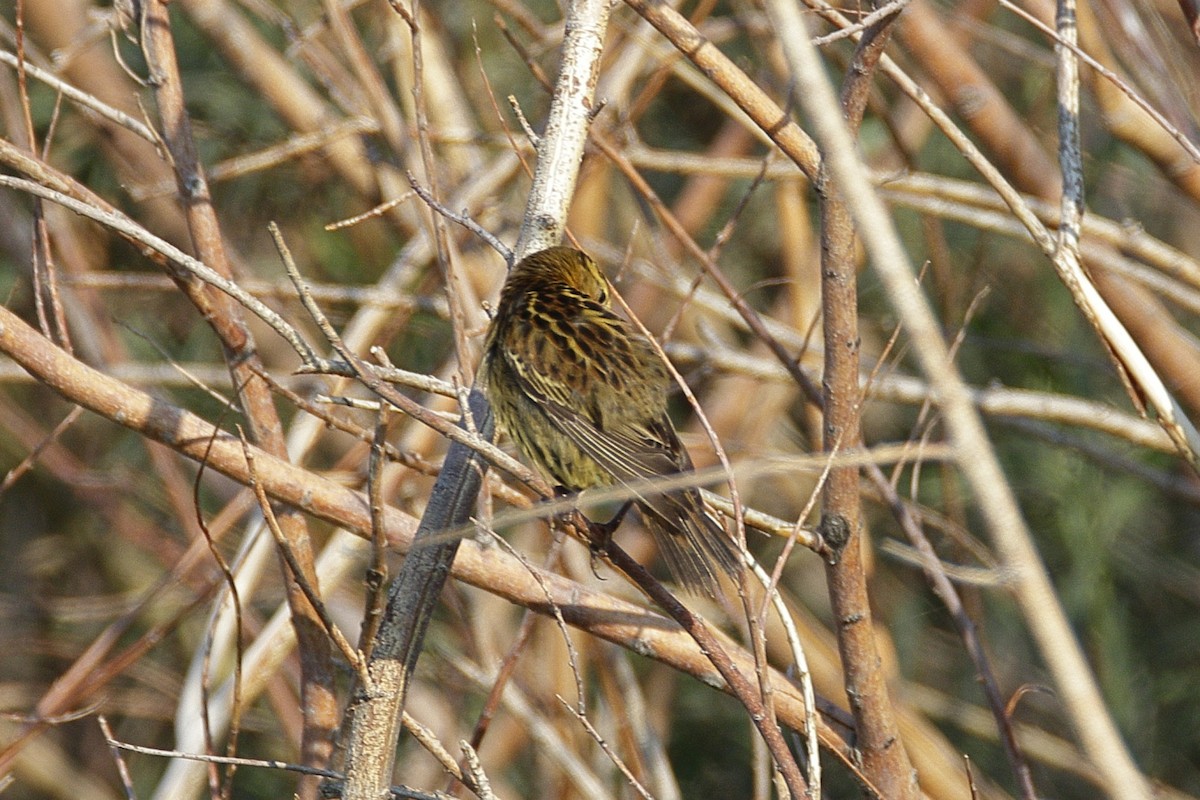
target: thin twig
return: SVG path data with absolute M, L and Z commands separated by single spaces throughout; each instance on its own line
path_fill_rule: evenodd
M 106 733 L 106 742 L 110 747 L 141 754 L 169 758 L 177 758 L 213 764 L 282 770 L 339 781 L 345 779 L 342 774 L 333 770 L 313 767 L 272 759 L 257 759 L 189 753 L 176 750 L 168 750 L 132 744 L 109 738 Z M 400 786 L 393 786 L 388 789 L 391 796 L 403 800 L 455 800 L 448 795 L 438 792 L 423 792 Z
M 505 245 L 496 237 L 476 222 L 464 212 L 460 213 L 453 212 L 441 203 L 424 187 L 417 180 L 410 171 L 406 175 L 414 193 L 434 211 L 444 217 L 462 226 L 482 239 L 505 259 L 506 264 L 511 265 L 513 261 L 513 251 Z
M 244 655 L 243 608 L 234 570 L 218 548 L 202 512 L 201 497 L 202 480 L 209 462 L 209 457 L 221 431 L 215 424 L 205 443 L 205 450 L 193 484 L 193 505 L 196 522 L 202 533 L 211 557 L 218 565 L 233 612 L 233 637 L 234 641 L 233 684 L 229 732 L 226 748 L 227 754 L 231 756 L 236 752 L 242 711 L 241 694 Z M 200 712 L 206 750 L 211 754 L 216 746 L 210 719 L 209 677 L 213 651 L 217 643 L 217 625 L 210 625 L 206 631 L 200 677 Z M 220 783 L 215 765 L 209 767 L 210 789 L 214 796 L 224 798 L 231 784 L 236 765 L 230 764 L 223 787 Z M 224 599 L 216 607 L 224 605 Z
M 1119 75 L 1106 67 L 1082 49 L 1078 43 L 1077 28 L 1073 36 L 1069 36 L 1062 30 L 1056 31 L 1025 10 L 1015 5 L 1009 0 L 999 0 L 1000 6 L 1008 10 L 1035 27 L 1054 41 L 1056 49 L 1065 48 L 1077 58 L 1083 61 L 1105 79 L 1114 84 L 1139 108 L 1151 117 L 1187 154 L 1195 163 L 1200 163 L 1200 148 Z M 1078 80 L 1077 66 L 1075 80 Z M 1060 55 L 1058 63 L 1062 63 Z
M 127 800 L 136 800 L 131 775 L 120 748 L 114 744 L 115 738 L 106 717 L 102 713 L 96 717 L 106 741 L 109 745 Z
M 559 701 L 567 708 L 582 726 L 588 735 L 623 775 L 628 785 L 644 800 L 654 800 L 645 786 L 640 782 L 621 758 L 608 743 L 578 706 L 573 706 L 562 697 L 558 697 Z
M 527 467 L 492 444 L 483 437 L 473 434 L 463 427 L 454 424 L 393 389 L 372 367 L 361 360 L 350 350 L 307 290 L 306 284 L 278 227 L 272 222 L 269 227 L 288 276 L 293 282 L 303 305 L 323 334 L 349 367 L 354 377 L 374 393 L 397 408 L 455 442 L 464 445 L 483 456 L 487 461 L 502 469 L 528 485 L 546 487 L 544 481 Z M 457 396 L 457 391 L 452 389 L 449 396 Z
M 490 784 L 476 750 L 465 740 L 460 740 L 459 745 L 464 754 L 465 772 L 472 777 L 471 785 L 473 790 L 481 800 L 496 800 Z
M 746 709 L 772 755 L 777 770 L 781 772 L 794 799 L 807 795 L 807 784 L 779 729 L 768 716 L 758 693 L 736 666 L 702 619 L 691 612 L 645 569 L 620 548 L 609 536 L 603 544 L 605 554 L 612 563 L 628 577 L 691 636 L 723 678 L 730 691 Z
M 814 46 L 821 47 L 846 38 L 850 38 L 865 31 L 872 26 L 900 13 L 911 0 L 890 0 L 864 16 L 855 23 L 846 27 L 838 29 L 829 34 L 813 38 L 812 42 Z
M 359 651 L 368 659 L 380 625 L 385 600 L 383 592 L 387 582 L 388 571 L 384 525 L 383 475 L 387 448 L 386 438 L 389 416 L 386 406 L 382 406 L 377 414 L 374 434 L 371 441 L 370 456 L 368 466 L 368 492 L 371 514 L 371 539 L 372 557 L 366 573 L 366 591 L 365 608 L 359 639 Z
M 775 574 L 768 575 L 759 563 L 747 552 L 742 554 L 747 564 L 763 588 L 765 595 L 760 615 L 765 620 L 767 604 L 773 606 L 785 631 L 785 635 L 792 654 L 793 664 L 799 677 L 805 705 L 805 724 L 804 728 L 806 764 L 806 775 L 813 800 L 820 800 L 822 789 L 822 770 L 820 762 L 819 739 L 817 717 L 816 696 L 806 654 L 793 618 L 782 595 L 778 589 L 779 565 L 775 566 Z M 811 495 L 814 500 L 820 494 L 819 484 Z
M 19 190 L 56 203 L 78 214 L 116 231 L 136 242 L 145 245 L 203 281 L 224 292 L 260 318 L 284 338 L 304 361 L 318 369 L 323 362 L 293 327 L 274 311 L 232 282 L 223 277 L 206 265 L 165 241 L 151 234 L 140 225 L 119 211 L 106 211 L 84 203 L 62 193 L 28 180 L 0 174 L 0 185 Z
M 268 528 L 274 537 L 280 553 L 289 570 L 291 579 L 296 583 L 311 605 L 325 633 L 339 650 L 362 683 L 365 691 L 371 691 L 373 687 L 365 668 L 365 661 L 361 653 L 351 645 L 329 615 L 323 601 L 304 575 L 289 543 L 280 529 L 269 499 L 257 475 L 255 467 L 255 455 L 239 427 L 239 437 L 242 442 L 251 488 L 254 492 Z
M 105 103 L 93 95 L 83 91 L 58 77 L 27 62 L 22 61 L 24 71 L 30 76 L 42 82 L 67 98 L 132 132 L 156 146 L 160 141 L 149 126 L 121 111 Z M 11 53 L 0 50 L 0 61 L 14 68 L 18 68 L 18 59 Z

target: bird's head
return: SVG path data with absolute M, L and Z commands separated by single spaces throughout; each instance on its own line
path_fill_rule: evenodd
M 510 280 L 530 281 L 538 284 L 553 283 L 563 283 L 606 307 L 610 306 L 609 284 L 599 266 L 586 254 L 576 249 L 564 246 L 556 246 L 535 253 L 525 258 L 514 267 Z

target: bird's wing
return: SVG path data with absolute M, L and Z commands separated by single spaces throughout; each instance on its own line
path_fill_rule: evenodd
M 635 484 L 641 481 L 667 476 L 689 468 L 690 464 L 681 463 L 682 452 L 672 428 L 665 418 L 648 425 L 633 423 L 600 429 L 589 418 L 549 404 L 545 409 L 551 421 L 585 453 L 623 484 Z
M 698 592 L 713 597 L 721 595 L 717 573 L 736 574 L 740 557 L 724 529 L 707 514 L 695 488 L 678 488 L 656 491 L 650 481 L 693 469 L 692 464 L 665 414 L 649 426 L 613 431 L 600 431 L 578 415 L 549 404 L 544 407 L 550 420 L 584 452 L 615 477 L 617 483 L 631 490 L 647 528 L 655 537 L 671 571 L 681 583 Z
M 692 469 L 692 465 L 665 410 L 666 375 L 648 343 L 630 338 L 625 330 L 604 348 L 587 336 L 566 340 L 551 335 L 546 342 L 561 341 L 559 348 L 581 346 L 593 375 L 563 369 L 563 364 L 574 362 L 580 353 L 567 354 L 550 345 L 528 349 L 525 362 L 511 352 L 504 353 L 523 392 L 543 416 L 559 432 L 632 493 L 651 532 L 655 535 L 673 573 L 685 585 L 714 597 L 720 592 L 714 564 L 727 574 L 736 573 L 738 557 L 725 531 L 706 514 L 697 491 L 685 487 L 656 492 L 648 482 Z M 625 382 L 621 387 L 622 404 L 602 407 L 594 403 L 595 394 L 585 382 L 599 378 Z M 626 324 L 614 316 L 602 321 L 617 326 Z M 641 381 L 629 381 L 630 374 L 640 376 Z
M 547 420 L 576 446 L 622 483 L 636 482 L 685 470 L 691 467 L 665 412 L 666 374 L 649 344 L 631 334 L 625 321 L 595 303 L 588 308 L 587 323 L 561 332 L 553 325 L 539 341 L 519 354 L 509 351 L 504 354 L 524 392 L 546 416 Z M 601 381 L 610 385 L 621 401 L 602 402 L 592 382 Z

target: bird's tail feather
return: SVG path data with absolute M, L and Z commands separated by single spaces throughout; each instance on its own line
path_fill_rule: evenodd
M 690 591 L 715 598 L 721 596 L 719 571 L 731 576 L 736 575 L 741 559 L 735 544 L 721 525 L 704 511 L 699 495 L 693 491 L 667 493 L 652 503 L 638 503 L 644 524 L 654 536 L 670 571 L 677 581 Z

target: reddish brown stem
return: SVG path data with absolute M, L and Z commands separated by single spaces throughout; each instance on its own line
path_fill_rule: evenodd
M 167 4 L 151 1 L 144 6 L 143 41 L 162 125 L 162 137 L 172 158 L 179 194 L 197 257 L 225 277 L 233 277 L 204 171 L 197 158 L 176 58 Z M 252 439 L 270 454 L 287 459 L 286 440 L 267 385 L 254 372 L 263 369 L 250 334 L 237 304 L 230 298 L 201 285 L 193 279 L 179 282 L 221 341 Z M 286 568 L 284 572 L 301 661 L 301 701 L 305 722 L 300 758 L 305 765 L 320 767 L 327 765 L 333 752 L 333 737 L 339 721 L 330 644 L 311 604 Z M 281 504 L 274 509 L 287 546 L 309 586 L 316 590 L 318 585 L 306 522 L 298 510 Z M 317 780 L 305 779 L 299 792 L 302 797 L 316 797 Z
M 641 565 L 627 554 L 609 537 L 603 542 L 605 554 L 613 564 L 638 585 L 648 596 L 689 634 L 727 683 L 730 692 L 743 704 L 771 754 L 775 767 L 782 775 L 793 798 L 797 800 L 807 796 L 807 784 L 781 732 L 764 706 L 758 690 L 735 666 L 728 654 L 701 619 L 693 614 Z
M 870 609 L 863 552 L 859 469 L 855 465 L 832 468 L 824 488 L 821 529 L 830 549 L 826 575 L 842 663 L 845 689 L 856 724 L 858 749 L 866 772 L 887 798 L 917 798 L 920 794 L 915 773 L 902 743 L 885 680 Z M 831 453 L 860 446 L 861 439 L 860 344 L 858 323 L 854 224 L 844 200 L 822 175 L 821 232 L 822 260 L 821 278 L 824 339 L 824 449 Z M 843 88 L 842 107 L 853 130 L 859 127 L 873 70 L 889 37 L 891 18 L 869 28 L 861 40 Z

